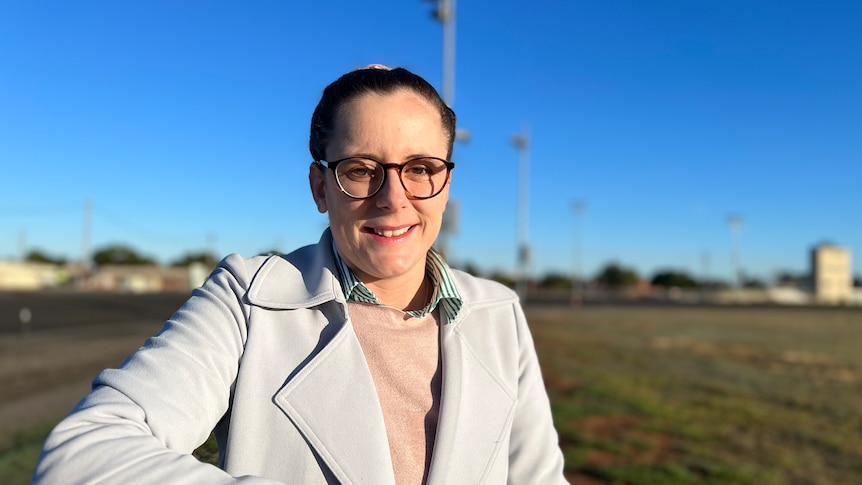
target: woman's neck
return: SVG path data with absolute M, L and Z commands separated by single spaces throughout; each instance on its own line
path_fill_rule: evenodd
M 423 271 L 418 277 L 409 274 L 396 280 L 390 279 L 364 282 L 382 304 L 406 311 L 420 310 L 426 306 L 432 294 L 432 284 Z

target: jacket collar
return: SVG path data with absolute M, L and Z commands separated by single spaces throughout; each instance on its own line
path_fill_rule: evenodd
M 363 351 L 350 323 L 346 321 L 338 331 L 273 397 L 273 401 L 299 430 L 340 484 L 356 484 L 395 485 L 384 419 L 372 377 L 366 363 Z
M 329 314 L 338 331 L 316 351 L 296 374 L 288 377 L 283 387 L 273 396 L 274 402 L 301 431 L 339 481 L 345 484 L 366 483 L 393 484 L 394 480 L 382 413 L 373 382 L 362 351 L 346 312 L 346 304 L 331 249 L 331 233 L 327 228 L 318 244 L 301 248 L 289 254 L 267 258 L 250 283 L 246 298 L 250 304 L 273 309 L 292 309 L 307 308 L 335 301 L 340 309 L 325 304 L 320 310 Z M 475 346 L 488 345 L 479 334 L 464 331 L 461 327 L 473 312 L 485 306 L 515 301 L 513 294 L 502 289 L 479 288 L 478 281 L 458 272 L 453 272 L 453 280 L 464 299 L 464 307 L 454 320 L 441 327 L 441 357 L 443 361 L 442 401 L 434 452 L 427 483 L 433 485 L 452 483 L 482 483 L 487 468 L 501 451 L 501 435 L 512 417 L 516 396 L 473 350 Z
M 330 301 L 345 302 L 344 296 L 338 278 L 338 271 L 331 251 L 332 241 L 331 231 L 327 227 L 317 244 L 303 247 L 286 255 L 273 255 L 266 259 L 251 281 L 246 297 L 249 304 L 274 309 L 292 309 L 312 307 Z

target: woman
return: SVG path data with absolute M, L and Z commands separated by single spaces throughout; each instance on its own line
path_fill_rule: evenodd
M 33 480 L 42 483 L 206 483 L 387 484 L 564 483 L 562 456 L 529 330 L 515 294 L 503 286 L 450 269 L 431 247 L 440 230 L 451 178 L 455 116 L 426 81 L 406 70 L 375 65 L 346 74 L 326 88 L 311 122 L 309 183 L 318 211 L 328 214 L 330 225 L 318 243 L 285 255 L 247 259 L 229 255 L 165 326 L 117 369 L 104 370 L 95 380 L 93 390 L 48 437 Z M 191 454 L 215 429 L 220 451 L 220 468 L 198 462 Z

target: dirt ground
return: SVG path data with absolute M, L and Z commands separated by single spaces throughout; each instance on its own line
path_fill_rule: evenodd
M 147 337 L 158 331 L 160 324 L 144 323 L 128 323 L 114 327 L 104 326 L 80 327 L 27 334 L 0 335 L 0 388 L 4 389 L 0 402 L 0 439 L 7 439 L 14 432 L 51 420 L 58 419 L 67 414 L 89 390 L 92 379 L 104 368 L 117 366 L 130 353 L 142 344 Z
M 89 390 L 92 379 L 103 369 L 117 366 L 128 355 L 159 330 L 162 324 L 185 299 L 185 295 L 152 295 L 144 296 L 95 294 L 91 295 L 74 294 L 0 293 L 0 390 L 0 444 L 6 443 L 15 432 L 37 425 L 62 419 Z M 32 315 L 30 325 L 21 325 L 20 310 L 26 307 Z

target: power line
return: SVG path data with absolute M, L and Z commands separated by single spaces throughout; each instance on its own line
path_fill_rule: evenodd
M 48 216 L 63 215 L 80 212 L 80 202 L 73 202 L 71 203 L 62 203 L 34 206 L 12 206 L 0 207 L 0 216 L 25 217 Z

